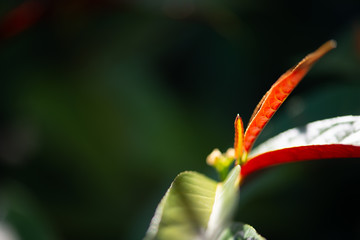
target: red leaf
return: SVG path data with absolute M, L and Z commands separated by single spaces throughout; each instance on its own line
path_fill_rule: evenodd
M 262 130 L 280 106 L 305 75 L 310 69 L 314 63 L 318 60 L 325 54 L 336 46 L 335 41 L 329 41 L 324 44 L 318 49 L 314 52 L 305 57 L 298 65 L 291 69 L 281 76 L 264 96 L 256 108 L 250 120 L 250 122 L 246 130 L 244 138 L 244 146 L 245 154 L 250 151 L 256 139 Z
M 281 149 L 260 154 L 248 160 L 241 168 L 241 177 L 243 178 L 255 171 L 271 166 L 279 164 L 286 163 L 309 160 L 325 159 L 344 158 L 360 158 L 360 146 L 349 145 L 339 144 L 331 144 L 329 145 L 315 145 L 303 146 L 288 148 Z

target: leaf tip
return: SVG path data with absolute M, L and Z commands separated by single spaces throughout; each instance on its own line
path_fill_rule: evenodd
M 323 44 L 316 50 L 308 55 L 301 61 L 299 63 L 292 71 L 293 72 L 296 70 L 302 69 L 306 69 L 307 72 L 315 62 L 316 62 L 326 54 L 333 49 L 337 47 L 337 42 L 334 40 L 329 40 Z
M 319 49 L 314 52 L 319 52 L 321 56 L 325 55 L 328 52 L 333 49 L 337 47 L 337 42 L 334 40 L 332 39 L 326 42 L 318 48 Z
M 330 46 L 333 47 L 330 49 L 333 49 L 337 47 L 337 43 L 336 40 L 332 39 L 328 41 Z

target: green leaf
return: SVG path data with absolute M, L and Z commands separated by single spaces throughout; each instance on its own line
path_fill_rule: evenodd
M 343 144 L 360 146 L 360 116 L 343 116 L 314 122 L 310 123 L 303 127 L 295 128 L 286 131 L 268 140 L 257 147 L 251 152 L 251 156 L 283 148 L 287 148 L 301 146 L 335 144 Z
M 235 166 L 224 181 L 219 183 L 201 174 L 194 172 L 185 172 L 181 173 L 177 176 L 158 206 L 144 240 L 157 239 L 170 239 L 174 240 L 179 239 L 217 239 L 223 230 L 229 227 L 231 218 L 238 198 L 239 178 L 240 166 Z
M 220 240 L 266 240 L 260 235 L 259 235 L 253 227 L 247 224 L 239 223 L 233 223 L 230 227 L 224 230 L 219 239 Z

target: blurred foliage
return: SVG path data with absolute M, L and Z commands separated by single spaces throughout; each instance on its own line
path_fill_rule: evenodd
M 288 128 L 304 124 L 310 121 L 341 115 L 360 114 L 358 94 L 360 90 L 360 49 L 359 0 L 330 1 L 303 1 L 295 7 L 288 1 L 150 0 L 127 1 L 113 0 L 100 1 L 95 0 L 40 1 L 45 10 L 38 21 L 28 28 L 14 35 L 0 38 L 1 89 L 0 95 L 0 202 L 11 202 L 0 206 L 0 220 L 11 226 L 21 239 L 39 239 L 37 233 L 52 239 L 139 239 L 143 237 L 158 203 L 174 177 L 183 170 L 195 170 L 215 177 L 215 173 L 205 164 L 206 155 L 216 146 L 223 150 L 232 145 L 233 135 L 233 121 L 237 113 L 247 120 L 263 94 L 283 72 L 328 39 L 335 38 L 339 47 L 319 62 L 299 86 L 262 134 L 263 139 Z M 249 223 L 269 239 L 303 239 L 306 232 L 306 239 L 335 238 L 340 234 L 344 238 L 359 238 L 359 198 L 354 195 L 360 182 L 357 172 L 360 163 L 347 160 L 342 165 L 339 160 L 329 163 L 320 162 L 296 164 L 274 169 L 245 184 L 237 219 Z M 0 1 L 0 15 L 4 18 L 25 1 Z M 30 221 L 34 226 L 33 232 L 27 230 Z

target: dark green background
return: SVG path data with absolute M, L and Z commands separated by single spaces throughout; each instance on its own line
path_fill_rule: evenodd
M 224 151 L 233 144 L 233 122 L 237 112 L 247 122 L 256 104 L 271 85 L 281 74 L 327 40 L 336 39 L 339 47 L 324 57 L 313 69 L 279 111 L 260 137 L 259 142 L 284 130 L 316 120 L 343 115 L 360 114 L 360 2 L 355 0 L 330 1 L 196 0 L 68 1 L 42 1 L 47 10 L 40 20 L 30 28 L 14 36 L 0 39 L 0 223 L 11 227 L 23 239 L 139 239 L 143 237 L 158 203 L 173 179 L 181 171 L 194 170 L 216 178 L 215 172 L 205 164 L 205 157 L 216 147 Z M 359 175 L 360 161 L 356 160 L 334 160 L 292 164 L 271 169 L 255 175 L 244 184 L 236 219 L 250 224 L 268 239 L 360 239 Z M 22 1 L 0 1 L 0 17 L 22 3 Z

